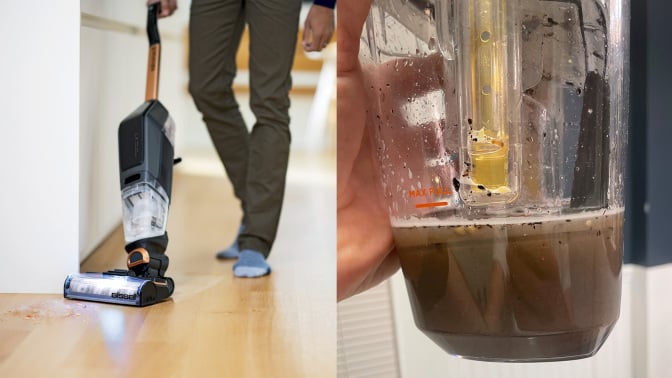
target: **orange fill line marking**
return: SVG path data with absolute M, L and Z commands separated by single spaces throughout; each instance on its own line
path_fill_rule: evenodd
M 444 202 L 436 202 L 428 203 L 416 204 L 415 207 L 418 208 L 438 207 L 443 206 L 447 206 L 448 204 L 448 202 Z

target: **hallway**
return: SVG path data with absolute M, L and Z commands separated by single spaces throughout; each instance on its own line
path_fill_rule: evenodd
M 218 162 L 211 156 L 186 158 L 177 171 L 168 228 L 170 239 L 168 250 L 171 262 L 168 272 L 176 281 L 176 290 L 172 299 L 145 309 L 67 300 L 58 295 L 0 294 L 0 375 L 5 377 L 78 376 L 114 377 L 172 376 L 289 377 L 335 376 L 336 341 L 335 328 L 335 165 L 332 157 L 292 156 L 285 202 L 276 244 L 269 259 L 273 273 L 261 279 L 239 279 L 232 276 L 232 262 L 215 260 L 214 253 L 231 241 L 236 231 L 240 214 L 230 186 Z M 99 271 L 126 266 L 122 232 L 119 228 L 82 264 L 82 271 Z

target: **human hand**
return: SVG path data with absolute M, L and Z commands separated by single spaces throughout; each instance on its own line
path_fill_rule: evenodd
M 148 0 L 147 2 L 147 6 L 154 3 L 160 3 L 161 5 L 159 16 L 159 18 L 162 18 L 167 17 L 172 15 L 177 8 L 177 0 Z
M 362 71 L 358 60 L 359 40 L 364 21 L 370 7 L 371 1 L 342 1 L 338 4 L 341 10 L 350 17 L 339 18 L 338 25 L 339 29 L 337 63 L 338 76 L 337 80 L 338 92 L 337 112 L 338 122 L 337 178 L 337 299 L 342 300 L 376 285 L 394 273 L 399 267 L 399 261 L 395 251 L 388 214 L 381 202 L 381 192 L 377 184 L 372 147 L 365 129 L 366 117 L 366 92 L 364 86 Z
M 316 51 L 320 51 L 327 46 L 334 32 L 334 10 L 330 8 L 318 5 L 312 5 L 305 20 L 303 33 L 302 44 L 305 51 L 309 52 Z

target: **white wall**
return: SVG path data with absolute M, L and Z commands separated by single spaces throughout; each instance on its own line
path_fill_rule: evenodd
M 646 317 L 647 335 L 645 352 L 647 357 L 647 377 L 672 377 L 672 350 L 671 346 L 672 334 L 672 264 L 667 264 L 646 269 Z
M 0 292 L 61 292 L 65 274 L 78 270 L 78 215 L 79 123 L 78 119 L 79 93 L 79 20 L 80 10 L 78 1 L 13 1 L 3 1 L 0 7 L 0 148 L 2 178 L 0 188 L 0 252 Z

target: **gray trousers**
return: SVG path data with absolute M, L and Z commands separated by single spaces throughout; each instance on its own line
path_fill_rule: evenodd
M 301 0 L 192 0 L 189 27 L 189 89 L 198 109 L 202 114 L 211 138 L 243 209 L 245 229 L 238 239 L 240 249 L 254 249 L 268 256 L 276 235 L 283 200 L 290 142 L 289 115 L 291 79 L 290 74 L 296 44 Z M 232 83 L 236 73 L 235 58 L 246 22 L 249 26 L 250 40 L 249 66 L 250 82 L 250 107 L 256 118 L 252 131 L 248 132 L 232 90 Z

